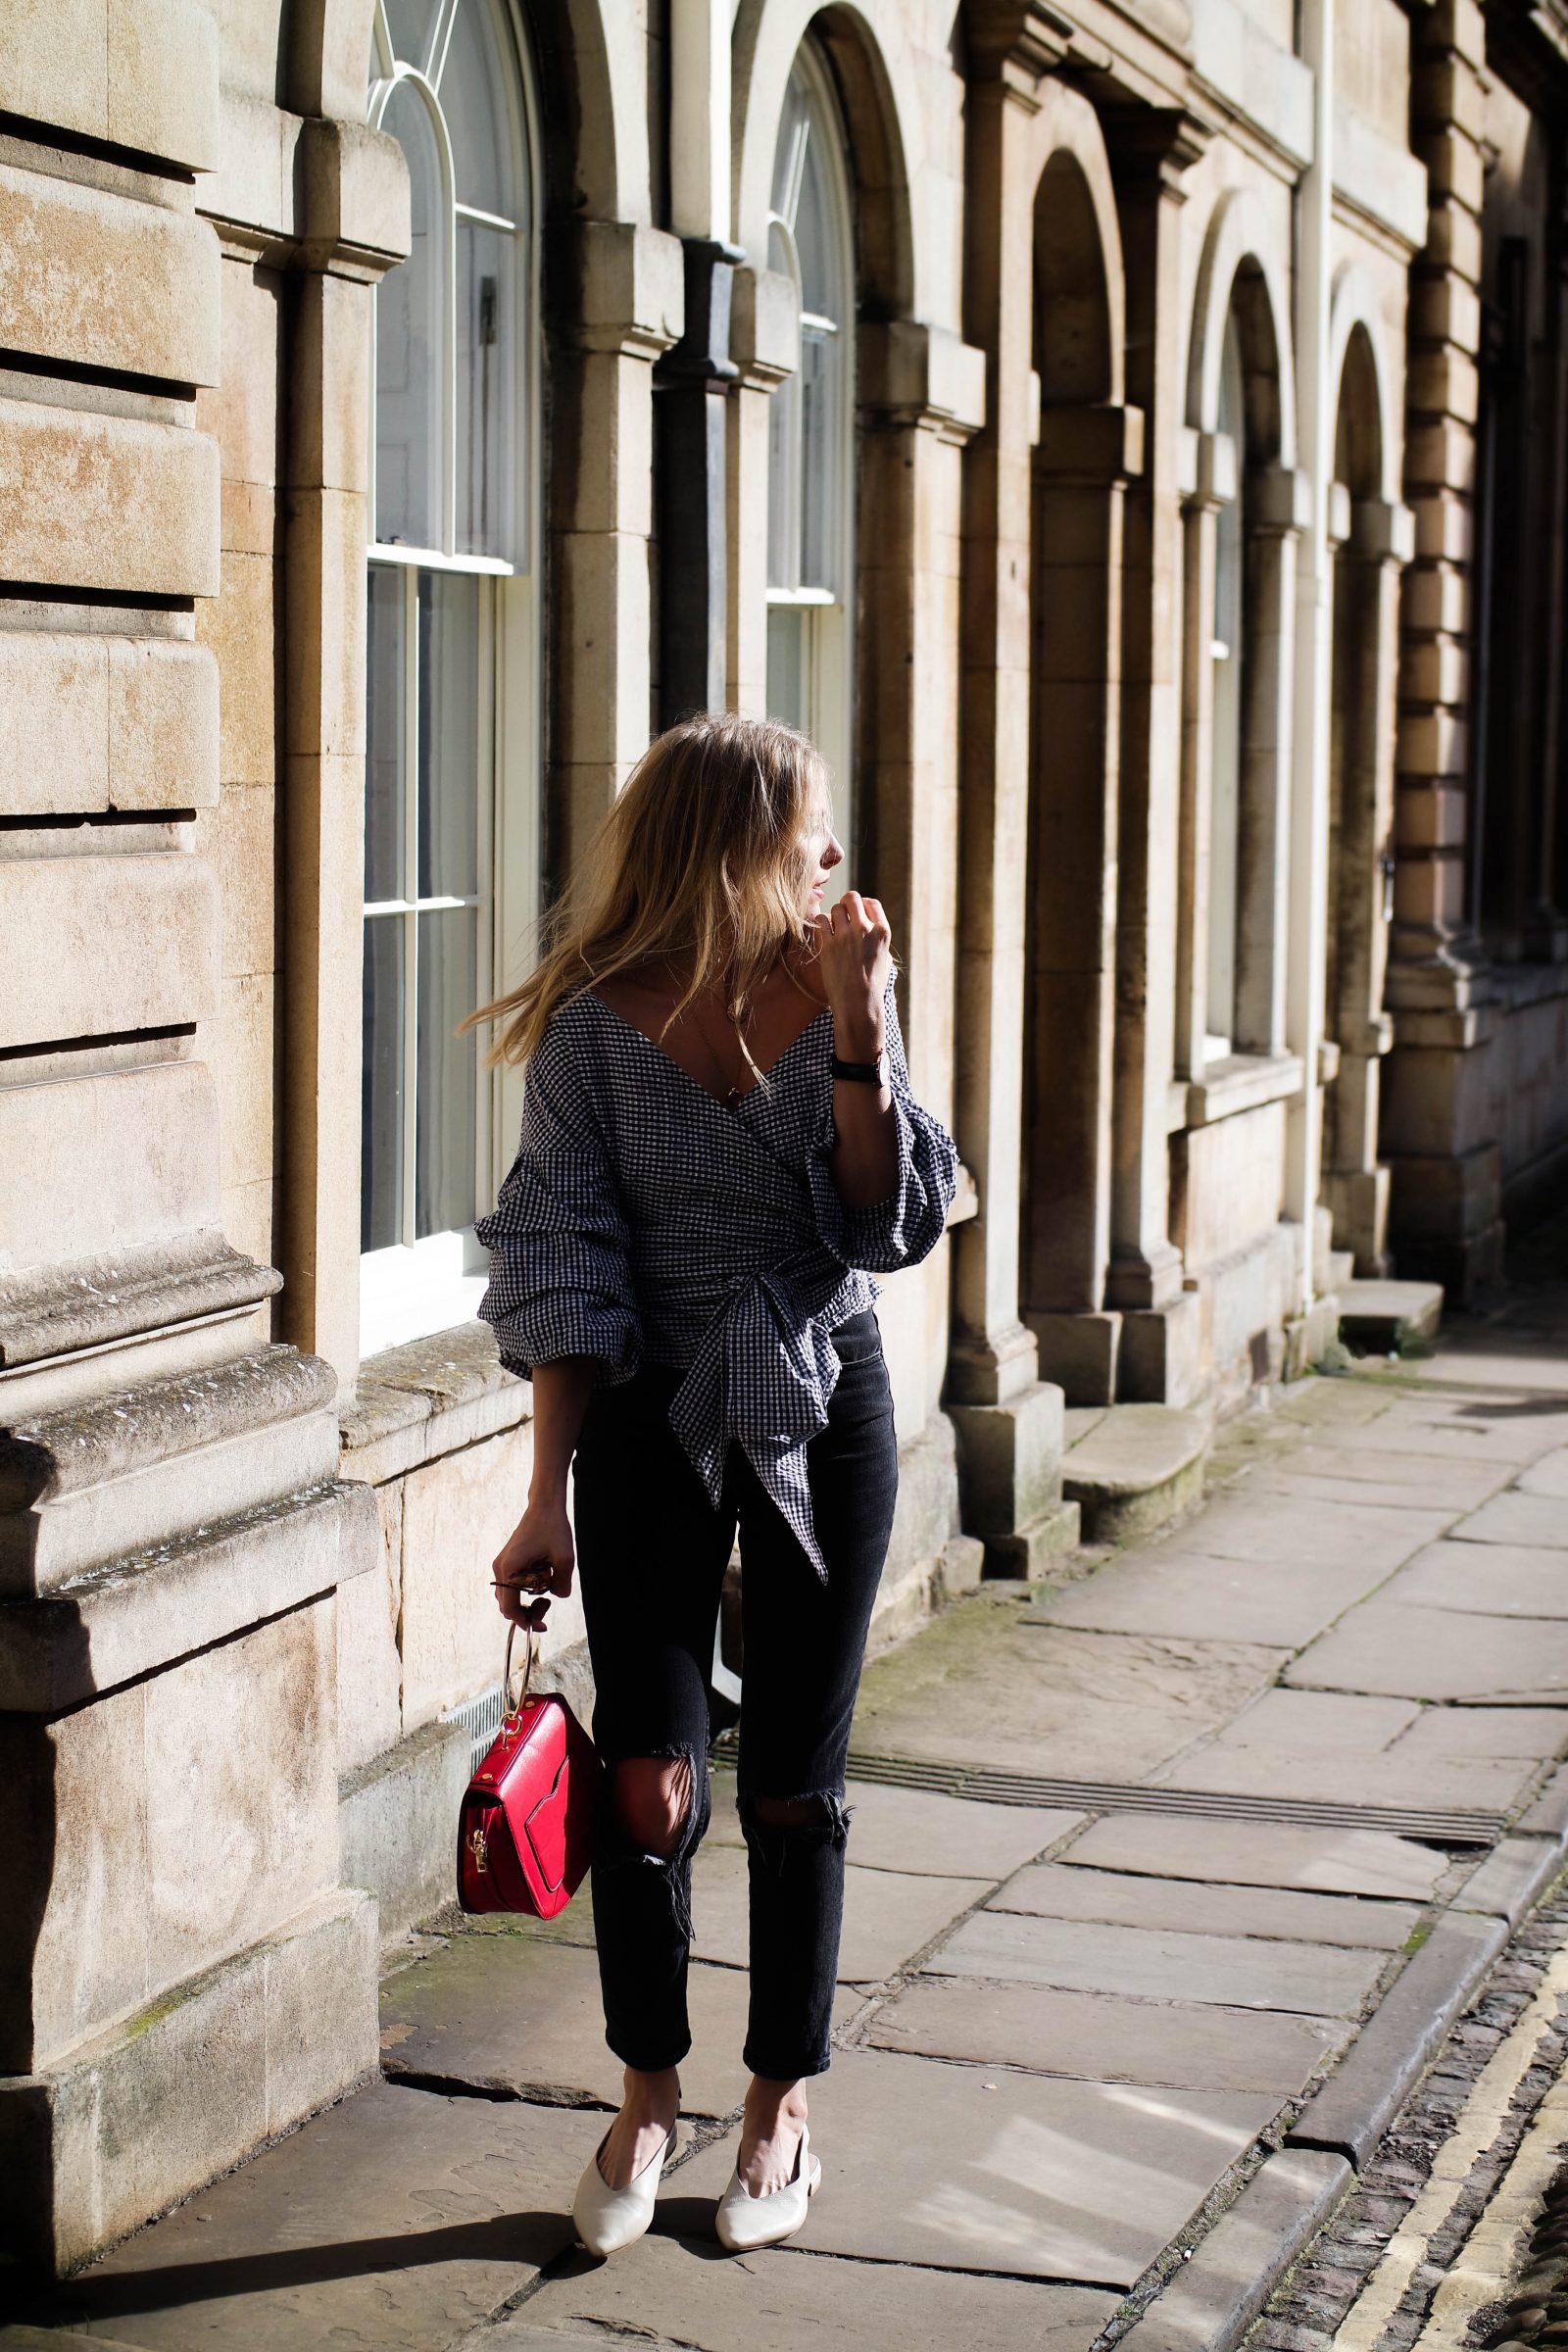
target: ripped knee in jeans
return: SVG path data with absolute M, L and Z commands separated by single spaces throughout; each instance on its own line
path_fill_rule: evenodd
M 622 1759 L 612 1767 L 612 1800 L 617 1823 L 626 1839 L 648 1857 L 669 1862 L 678 1854 L 693 1811 L 694 1763 L 690 1751 L 680 1750 L 661 1755 L 640 1755 Z
M 748 1847 L 771 1860 L 781 1870 L 791 1849 L 832 1847 L 842 1853 L 846 1847 L 851 1811 L 840 1790 L 822 1789 L 792 1797 L 747 1796 L 740 1799 L 739 1812 Z

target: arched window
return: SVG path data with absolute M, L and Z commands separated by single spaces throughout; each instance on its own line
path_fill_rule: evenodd
M 1235 314 L 1227 319 L 1222 350 L 1217 427 L 1236 452 L 1236 496 L 1221 505 L 1217 513 L 1211 648 L 1213 691 L 1209 792 L 1209 835 L 1206 1008 L 1206 1059 L 1222 1059 L 1236 1051 L 1244 711 L 1246 427 L 1243 360 Z
M 775 156 L 768 267 L 794 278 L 800 301 L 800 367 L 774 393 L 770 403 L 767 692 L 769 711 L 810 734 L 833 772 L 839 832 L 848 841 L 852 832 L 855 519 L 855 270 L 853 224 L 844 130 L 828 71 L 809 39 L 798 51 L 790 74 Z
M 490 993 L 498 944 L 531 916 L 537 884 L 538 783 L 533 540 L 537 453 L 532 148 L 526 70 L 503 0 L 376 0 L 368 119 L 401 142 L 411 177 L 413 252 L 376 291 L 368 604 L 362 1174 L 362 1354 L 466 1319 L 484 1281 L 471 1222 L 494 1186 L 494 1089 L 480 1073 L 474 1037 L 456 1038 L 457 1023 Z

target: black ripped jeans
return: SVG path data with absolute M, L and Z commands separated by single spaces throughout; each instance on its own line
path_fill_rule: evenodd
M 590 1398 L 574 1464 L 576 1554 L 597 1693 L 593 1730 L 607 1772 L 591 1883 L 608 2044 L 631 2068 L 656 2072 L 677 2065 L 691 2047 L 686 1999 L 692 1860 L 710 1820 L 709 1686 L 721 1585 L 738 1522 L 742 1556 L 743 1696 L 740 1727 L 739 1806 L 749 1858 L 751 1990 L 745 2064 L 760 2077 L 789 2081 L 826 2071 L 844 1893 L 846 1759 L 867 1631 L 891 1533 L 899 1475 L 891 1396 L 876 1319 L 868 1308 L 832 1331 L 841 1368 L 825 1426 L 807 1447 L 815 1531 L 830 1573 L 824 1587 L 737 1444 L 728 1448 L 722 1504 L 716 1511 L 666 1418 L 682 1372 L 657 1364 Z M 628 1837 L 614 1806 L 616 1763 L 642 1757 L 685 1759 L 690 1768 L 690 1806 L 670 1858 L 648 1853 Z M 811 1800 L 819 1818 L 792 1827 L 759 1818 L 758 1802 Z

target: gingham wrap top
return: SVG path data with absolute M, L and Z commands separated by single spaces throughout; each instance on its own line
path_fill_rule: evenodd
M 956 1188 L 956 1152 L 944 1127 L 912 1100 L 891 979 L 885 1031 L 898 1144 L 897 1187 L 883 1202 L 847 1208 L 833 1184 L 833 1020 L 826 1007 L 787 1048 L 759 1086 L 728 1107 L 589 989 L 556 1010 L 526 1072 L 520 1147 L 494 1209 L 475 1228 L 492 1260 L 479 1314 L 495 1328 L 503 1364 L 525 1377 L 538 1364 L 572 1355 L 602 1359 L 604 1385 L 629 1380 L 645 1359 L 685 1369 L 668 1419 L 717 1506 L 728 1443 L 739 1441 L 821 1579 L 828 1573 L 814 1534 L 805 1446 L 823 1427 L 840 1365 L 828 1332 L 881 1295 L 868 1270 L 893 1271 L 925 1258 L 941 1236 Z

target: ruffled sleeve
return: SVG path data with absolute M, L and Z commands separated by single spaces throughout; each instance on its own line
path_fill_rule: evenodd
M 557 1014 L 526 1069 L 520 1146 L 492 1213 L 476 1222 L 476 1237 L 491 1254 L 490 1281 L 477 1311 L 495 1330 L 504 1366 L 527 1378 L 537 1365 L 570 1355 L 601 1359 L 601 1385 L 613 1385 L 634 1375 L 642 1357 L 642 1324 L 628 1264 L 628 1225 L 602 1128 L 596 1119 L 577 1050 Z
M 940 1240 L 956 1187 L 957 1153 L 952 1139 L 940 1122 L 917 1103 L 911 1094 L 892 977 L 885 998 L 885 1036 L 898 1147 L 898 1171 L 895 1188 L 885 1200 L 861 1207 L 846 1206 L 834 1181 L 830 1157 L 837 1140 L 830 1087 L 822 1123 L 808 1157 L 815 1223 L 825 1246 L 846 1264 L 871 1272 L 891 1272 L 924 1259 Z

